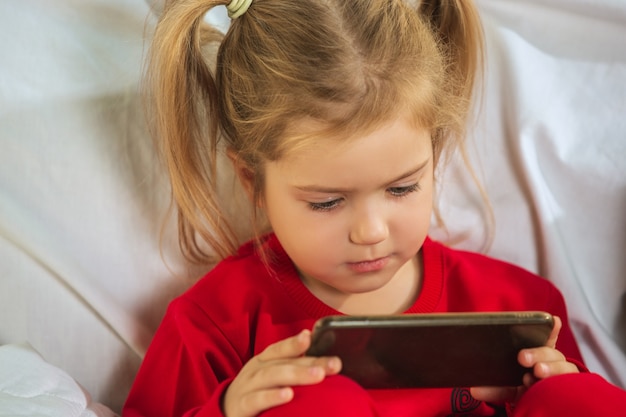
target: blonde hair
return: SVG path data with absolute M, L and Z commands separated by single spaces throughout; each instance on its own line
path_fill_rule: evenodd
M 315 137 L 294 135 L 290 127 L 303 118 L 313 119 L 325 127 L 323 133 L 349 137 L 372 128 L 408 110 L 417 125 L 431 129 L 435 163 L 443 151 L 462 146 L 475 78 L 482 59 L 482 35 L 477 11 L 471 0 L 423 0 L 416 8 L 402 0 L 254 0 L 246 13 L 233 21 L 225 36 L 205 23 L 204 16 L 211 8 L 229 3 L 222 0 L 169 0 L 156 27 L 152 43 L 147 78 L 155 130 L 170 174 L 173 197 L 177 208 L 181 249 L 189 259 L 202 262 L 214 262 L 206 243 L 219 259 L 235 252 L 238 244 L 233 228 L 217 197 L 218 177 L 217 162 L 219 150 L 225 148 L 238 164 L 246 167 L 253 185 L 252 195 L 255 203 L 262 198 L 264 162 L 279 160 L 294 148 L 312 141 Z M 216 63 L 207 58 L 206 50 L 209 45 L 219 45 Z

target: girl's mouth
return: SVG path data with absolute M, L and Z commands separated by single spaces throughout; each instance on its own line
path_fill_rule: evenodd
M 384 268 L 388 263 L 390 258 L 388 256 L 380 258 L 374 260 L 355 262 L 350 262 L 347 264 L 350 269 L 355 272 L 360 273 L 375 272 L 380 270 Z

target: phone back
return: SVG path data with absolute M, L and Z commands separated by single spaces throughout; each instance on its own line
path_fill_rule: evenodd
M 552 316 L 542 312 L 516 312 L 510 313 L 483 313 L 385 316 L 368 318 L 344 316 L 324 318 L 315 328 L 313 343 L 307 354 L 313 356 L 340 356 L 343 365 L 342 373 L 354 379 L 366 388 L 442 387 L 498 386 L 516 386 L 522 384 L 522 376 L 529 371 L 518 364 L 517 353 L 524 348 L 541 346 L 546 343 L 553 325 Z

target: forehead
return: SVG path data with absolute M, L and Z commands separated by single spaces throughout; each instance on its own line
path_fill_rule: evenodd
M 277 161 L 269 162 L 267 167 L 268 181 L 273 174 L 288 180 L 292 183 L 304 186 L 315 184 L 341 186 L 357 186 L 394 179 L 400 174 L 410 171 L 432 157 L 432 147 L 430 133 L 427 129 L 416 127 L 405 118 L 399 118 L 392 121 L 383 123 L 370 131 L 351 135 L 347 137 L 339 135 L 333 136 L 310 134 L 312 127 L 307 121 L 300 126 L 302 133 L 308 137 Z

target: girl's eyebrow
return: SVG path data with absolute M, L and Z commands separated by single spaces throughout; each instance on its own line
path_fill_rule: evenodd
M 352 190 L 345 188 L 341 188 L 329 187 L 317 185 L 297 185 L 293 187 L 300 191 L 309 192 L 330 193 L 328 194 L 339 193 L 347 193 Z M 416 174 L 423 170 L 430 162 L 430 158 L 429 158 L 419 164 L 415 167 L 410 169 L 404 173 L 384 184 L 385 185 L 393 184 L 395 182 L 399 181 Z

